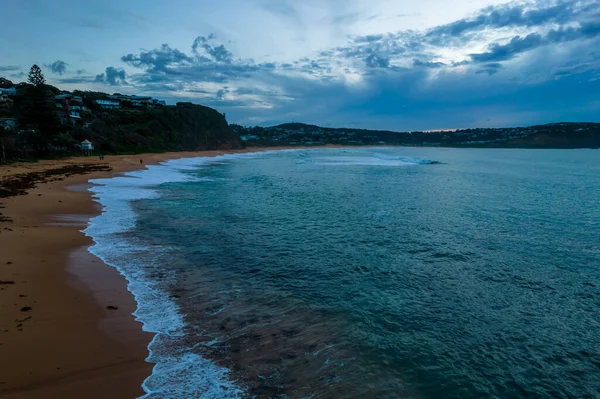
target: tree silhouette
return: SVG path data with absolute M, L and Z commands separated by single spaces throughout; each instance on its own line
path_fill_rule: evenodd
M 42 72 L 41 68 L 36 64 L 34 64 L 31 68 L 28 77 L 27 81 L 35 86 L 40 86 L 44 84 L 45 84 L 45 79 Z

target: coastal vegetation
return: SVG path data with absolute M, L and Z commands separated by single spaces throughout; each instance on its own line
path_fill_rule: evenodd
M 123 101 L 119 109 L 106 109 L 99 105 L 98 99 L 112 97 L 105 93 L 86 91 L 65 92 L 56 87 L 46 84 L 42 70 L 35 64 L 31 69 L 27 82 L 15 84 L 4 77 L 0 81 L 0 89 L 14 88 L 14 94 L 6 97 L 0 110 L 0 162 L 18 159 L 30 159 L 68 156 L 80 153 L 82 140 L 92 141 L 96 153 L 132 153 L 237 148 L 242 145 L 237 134 L 229 127 L 224 115 L 209 107 L 183 102 L 170 106 L 159 103 L 144 102 L 141 106 Z
M 558 123 L 526 127 L 506 128 L 481 128 L 426 132 L 418 131 L 398 132 L 394 131 L 347 128 L 327 128 L 299 123 L 289 123 L 271 127 L 245 127 L 238 125 L 231 125 L 245 143 L 250 146 L 316 146 L 329 144 L 346 145 L 391 145 L 414 146 L 467 147 L 480 148 L 600 148 L 600 123 Z

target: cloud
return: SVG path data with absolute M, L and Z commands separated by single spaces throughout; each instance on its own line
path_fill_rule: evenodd
M 381 41 L 385 36 L 382 34 L 370 34 L 372 35 L 368 35 L 360 37 L 356 37 L 354 40 L 355 43 L 369 43 Z
M 586 39 L 593 38 L 600 35 L 600 22 L 583 23 L 578 27 L 569 27 L 550 30 L 545 36 L 538 33 L 532 33 L 524 37 L 518 36 L 513 37 L 507 44 L 500 45 L 496 43 L 491 45 L 488 52 L 477 54 L 471 54 L 471 59 L 476 62 L 488 62 L 509 60 L 522 53 L 534 49 L 538 47 L 578 40 L 579 39 Z
M 509 27 L 534 27 L 552 24 L 565 24 L 577 19 L 580 15 L 597 11 L 597 4 L 593 1 L 565 1 L 557 3 L 539 0 L 535 2 L 517 3 L 486 7 L 479 14 L 472 18 L 458 20 L 449 24 L 439 26 L 429 30 L 426 36 L 434 41 L 439 40 L 444 37 L 458 37 L 472 32 Z M 539 8 L 534 8 L 538 5 L 543 5 Z M 544 6 L 549 3 L 553 5 Z
M 17 71 L 21 69 L 19 66 L 0 66 L 0 72 L 10 72 Z
M 497 62 L 495 63 L 491 63 L 483 65 L 480 69 L 476 70 L 476 73 L 481 74 L 485 74 L 492 75 L 496 73 L 501 69 L 503 68 L 502 64 Z
M 537 0 L 484 8 L 473 16 L 427 30 L 405 30 L 350 37 L 338 47 L 320 49 L 308 56 L 282 61 L 273 58 L 263 62 L 237 56 L 213 34 L 195 37 L 188 49 L 178 49 L 166 44 L 152 50 L 142 50 L 122 56 L 121 61 L 136 70 L 125 76 L 125 70 L 109 67 L 95 79 L 108 85 L 128 84 L 136 92 L 142 92 L 172 101 L 195 101 L 226 111 L 230 120 L 243 123 L 254 120 L 275 123 L 293 119 L 322 124 L 382 128 L 459 127 L 492 124 L 502 126 L 518 123 L 523 118 L 554 118 L 565 110 L 582 115 L 600 84 L 600 54 L 597 50 L 600 25 L 600 2 L 584 0 L 570 1 Z M 274 12 L 294 18 L 299 17 L 289 0 Z M 567 90 L 571 102 L 549 101 L 552 90 Z M 582 99 L 574 100 L 578 89 Z M 490 115 L 480 121 L 477 115 Z
M 46 65 L 52 72 L 59 75 L 63 75 L 66 72 L 68 64 L 66 62 L 59 60 L 58 60 L 54 62 Z
M 391 66 L 400 64 L 409 65 L 411 59 L 438 59 L 439 54 L 451 52 L 461 57 L 453 59 L 445 59 L 438 61 L 451 65 L 463 62 L 469 54 L 461 54 L 463 49 L 477 47 L 483 42 L 487 42 L 489 50 L 485 53 L 475 54 L 472 59 L 477 62 L 485 62 L 509 60 L 515 55 L 544 45 L 595 37 L 597 33 L 600 19 L 600 2 L 593 0 L 563 1 L 539 0 L 486 7 L 473 17 L 460 20 L 424 31 L 402 31 L 353 37 L 349 45 L 322 51 L 321 56 L 363 61 L 367 68 Z M 513 41 L 509 43 L 498 43 L 499 37 L 505 36 L 507 30 L 518 30 L 524 32 L 513 36 Z M 390 60 L 388 64 L 376 62 L 378 58 Z M 417 63 L 415 67 L 428 66 Z
M 138 54 L 127 54 L 121 58 L 122 61 L 132 66 L 145 69 L 150 72 L 176 73 L 174 68 L 184 65 L 189 65 L 192 63 L 192 59 L 177 49 L 173 49 L 167 44 L 163 44 L 160 48 L 148 51 L 143 50 Z
M 225 97 L 229 92 L 228 88 L 225 88 L 218 90 L 215 97 L 216 99 L 217 100 L 222 101 L 226 98 Z
M 164 44 L 159 48 L 152 50 L 143 50 L 136 54 L 129 54 L 122 57 L 122 61 L 133 67 L 142 69 L 144 73 L 131 75 L 132 81 L 148 90 L 154 90 L 167 84 L 171 84 L 180 87 L 187 87 L 196 82 L 218 83 L 222 84 L 234 80 L 248 79 L 256 74 L 274 72 L 278 67 L 276 63 L 269 62 L 263 63 L 256 63 L 252 60 L 235 59 L 232 53 L 222 44 L 215 43 L 216 39 L 215 35 L 199 36 L 193 41 L 190 55 Z M 297 71 L 303 68 L 308 71 L 318 67 L 318 65 L 307 65 L 306 62 L 293 66 Z
M 214 46 L 209 43 L 216 38 L 214 34 L 212 34 L 207 37 L 200 36 L 195 39 L 192 48 L 192 52 L 199 58 L 204 61 L 204 55 L 205 54 L 212 58 L 216 62 L 231 64 L 233 56 L 223 45 Z M 200 49 L 204 50 L 204 54 L 202 52 Z
M 10 74 L 10 77 L 19 79 L 23 79 L 26 76 L 24 72 L 22 71 L 21 71 L 17 73 Z
M 105 69 L 105 73 L 102 73 L 96 76 L 94 80 L 96 82 L 104 83 L 105 84 L 115 86 L 127 84 L 126 78 L 126 74 L 124 70 L 115 68 L 115 67 L 110 66 Z
M 440 68 L 446 66 L 446 64 L 441 62 L 422 61 L 414 58 L 413 62 L 413 66 L 417 67 L 434 68 Z
M 365 59 L 365 64 L 370 68 L 385 68 L 389 67 L 390 61 L 387 57 L 375 54 L 369 54 Z
M 266 90 L 256 87 L 240 87 L 235 90 L 235 94 L 242 95 L 250 95 L 271 96 L 276 96 L 279 94 L 277 91 L 271 90 Z

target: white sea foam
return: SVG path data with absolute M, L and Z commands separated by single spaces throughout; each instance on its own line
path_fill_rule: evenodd
M 92 238 L 95 244 L 90 248 L 90 252 L 102 259 L 105 263 L 116 268 L 128 280 L 128 288 L 133 294 L 138 305 L 134 315 L 143 325 L 143 330 L 156 333 L 148 349 L 150 353 L 148 360 L 156 364 L 151 375 L 143 384 L 145 392 L 144 399 L 187 398 L 191 397 L 208 399 L 239 398 L 243 393 L 237 385 L 228 379 L 229 371 L 196 354 L 186 353 L 183 346 L 176 344 L 184 335 L 184 320 L 176 304 L 162 288 L 169 282 L 169 273 L 152 261 L 160 255 L 161 247 L 154 247 L 150 250 L 130 237 L 126 239 L 125 234 L 136 226 L 136 215 L 131 201 L 158 198 L 157 186 L 166 182 L 201 181 L 184 171 L 197 169 L 203 166 L 233 159 L 257 156 L 256 154 L 237 154 L 208 158 L 197 158 L 173 160 L 157 166 L 149 166 L 147 170 L 131 172 L 115 178 L 90 180 L 94 185 L 90 188 L 95 200 L 103 206 L 102 214 L 90 220 L 89 225 L 83 232 Z M 161 280 L 150 274 L 161 271 Z
M 134 171 L 115 178 L 90 180 L 94 185 L 90 188 L 95 200 L 103 206 L 102 214 L 90 220 L 89 225 L 83 232 L 92 238 L 95 244 L 90 248 L 90 252 L 102 259 L 105 263 L 116 268 L 128 280 L 128 288 L 133 294 L 138 305 L 134 315 L 143 325 L 143 330 L 156 333 L 148 349 L 150 353 L 148 360 L 156 364 L 151 375 L 142 385 L 146 393 L 142 399 L 198 398 L 215 399 L 241 398 L 244 393 L 237 384 L 229 379 L 229 370 L 186 350 L 186 346 L 178 344 L 184 337 L 185 322 L 176 302 L 170 298 L 164 287 L 170 280 L 169 272 L 160 267 L 160 262 L 156 261 L 164 248 L 154 246 L 150 249 L 126 234 L 136 227 L 136 215 L 132 203 L 137 200 L 158 198 L 157 186 L 164 183 L 209 180 L 196 177 L 187 172 L 211 165 L 225 163 L 237 159 L 262 157 L 281 150 L 257 153 L 231 154 L 214 157 L 207 157 L 172 160 L 156 166 L 148 166 L 148 170 Z M 423 161 L 404 158 L 388 159 L 383 156 L 366 156 L 316 157 L 312 159 L 313 154 L 322 155 L 320 151 L 310 151 L 310 156 L 306 158 L 307 150 L 282 150 L 288 152 L 301 151 L 300 159 L 332 165 L 388 165 L 392 166 L 418 164 Z M 159 271 L 161 279 L 155 278 Z

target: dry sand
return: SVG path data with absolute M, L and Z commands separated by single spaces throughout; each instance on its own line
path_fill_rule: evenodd
M 0 199 L 0 219 L 8 217 L 13 221 L 0 221 L 0 397 L 8 399 L 63 398 L 136 398 L 143 394 L 141 384 L 150 373 L 153 365 L 146 362 L 148 344 L 153 336 L 142 331 L 140 323 L 134 320 L 132 313 L 136 307 L 133 297 L 127 290 L 125 279 L 113 268 L 108 266 L 86 250 L 92 241 L 81 232 L 90 217 L 102 211 L 85 189 L 89 179 L 107 177 L 171 159 L 186 157 L 211 156 L 239 151 L 205 151 L 123 156 L 106 156 L 103 162 L 96 157 L 81 157 L 55 161 L 44 161 L 0 166 L 0 183 L 23 173 L 37 173 L 72 165 L 108 164 L 113 170 L 73 175 L 60 180 L 42 183 L 28 190 L 27 194 Z

